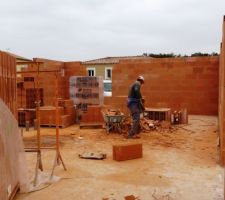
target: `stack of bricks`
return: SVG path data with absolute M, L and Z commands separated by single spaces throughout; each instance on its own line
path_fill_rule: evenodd
M 84 124 L 92 124 L 96 123 L 100 124 L 104 122 L 104 121 L 101 110 L 102 110 L 102 107 L 98 105 L 88 105 L 87 110 L 87 111 L 83 113 L 81 117 L 81 121 L 80 122 Z
M 67 127 L 75 123 L 75 119 L 76 115 L 75 107 L 73 105 L 73 101 L 69 100 L 60 100 L 59 103 L 58 112 L 59 110 L 59 126 L 63 128 Z M 45 126 L 56 126 L 56 107 L 52 106 L 43 106 L 45 107 L 40 107 L 40 125 Z
M 34 79 L 29 81 L 26 80 L 34 77 L 27 77 L 27 76 L 22 79 L 21 78 L 17 78 L 17 108 L 30 108 L 28 109 L 35 108 L 36 106 L 36 102 L 39 95 L 39 100 L 41 101 L 40 105 L 42 106 L 44 105 L 43 94 L 43 88 L 41 88 L 37 89 L 36 86 Z
M 218 69 L 219 63 L 219 56 L 209 56 L 207 57 L 198 57 L 176 58 L 148 58 L 133 60 L 132 59 L 122 60 L 113 67 L 112 86 L 112 92 L 113 96 L 111 100 L 107 99 L 107 103 L 122 110 L 126 109 L 126 99 L 130 85 L 137 79 L 138 75 L 143 75 L 145 78 L 145 83 L 142 87 L 142 93 L 146 101 L 146 107 L 154 107 L 158 108 L 165 107 L 170 108 L 173 110 L 179 110 L 186 107 L 190 114 L 218 115 L 218 77 L 219 73 Z M 123 79 L 120 78 L 122 73 Z
M 21 77 L 17 77 L 17 95 L 18 97 L 17 108 L 21 109 L 34 108 L 36 96 L 36 89 L 39 84 L 39 97 L 41 101 L 41 106 L 45 105 L 48 106 L 54 106 L 55 102 L 56 94 L 56 83 L 58 86 L 58 97 L 64 99 L 69 98 L 69 80 L 70 76 L 75 76 L 73 75 L 79 76 L 87 74 L 84 67 L 80 62 L 63 62 L 44 59 L 36 58 L 33 60 L 36 62 L 44 62 L 39 67 L 39 71 L 58 71 L 58 73 L 51 72 L 43 73 L 39 73 L 39 77 L 37 81 L 37 73 L 28 73 L 30 71 L 36 72 L 37 68 L 37 65 L 31 64 L 26 68 L 21 70 L 27 72 L 21 75 Z M 74 115 L 74 109 L 66 107 L 65 110 L 65 116 L 62 117 L 61 122 L 61 126 L 67 126 L 73 123 Z M 20 115 L 21 119 L 19 120 L 21 125 L 26 123 L 24 120 L 29 118 L 29 116 L 34 116 L 26 112 L 20 110 Z M 46 122 L 44 118 L 44 123 L 48 125 L 53 122 Z M 30 123 L 32 126 L 34 118 L 30 119 Z M 56 73 L 58 77 L 58 82 L 56 82 Z
M 64 114 L 69 116 L 69 122 L 70 124 L 74 124 L 75 123 L 76 115 L 76 110 L 74 106 L 73 100 L 68 99 L 66 100 L 60 100 L 59 102 L 59 106 L 62 106 L 64 110 Z
M 28 125 L 29 123 L 29 126 L 33 126 L 34 125 L 34 121 L 36 117 L 36 110 L 24 109 L 18 109 L 18 125 L 21 126 L 26 126 L 26 124 Z
M 37 62 L 42 62 L 44 63 L 40 65 L 39 70 L 42 71 L 58 71 L 58 97 L 64 99 L 68 99 L 69 97 L 69 78 L 72 76 L 84 76 L 86 75 L 86 71 L 84 66 L 79 62 L 63 62 L 44 59 L 36 58 L 33 60 Z M 48 72 L 46 73 L 40 73 L 39 76 L 39 88 L 43 88 L 43 99 L 44 105 L 49 105 L 53 106 L 54 104 L 56 93 L 56 73 Z M 24 78 L 25 77 L 33 77 L 34 81 L 34 83 L 33 84 L 26 82 L 28 83 L 24 83 L 31 88 L 34 88 L 34 84 L 37 88 L 37 74 L 35 73 L 27 73 L 21 76 Z M 22 70 L 25 71 L 36 71 L 38 66 L 31 64 L 26 68 Z M 20 82 L 22 78 L 18 78 L 18 82 Z
M 21 77 L 17 77 L 17 100 L 18 118 L 19 126 L 23 126 L 27 123 L 32 126 L 34 124 L 34 120 L 36 117 L 36 113 L 35 111 L 37 99 L 39 95 L 40 105 L 41 106 L 43 106 L 43 88 L 41 88 L 37 89 L 37 82 L 36 78 L 32 75 L 27 75 L 27 74 Z
M 52 72 L 40 73 L 39 74 L 39 87 L 44 89 L 43 90 L 43 97 L 44 105 L 51 106 L 49 105 L 53 106 L 55 101 L 57 88 L 56 83 L 58 86 L 58 97 L 61 98 L 65 98 L 64 91 L 65 89 L 66 91 L 65 84 L 66 80 L 63 73 L 64 66 L 64 62 L 51 60 L 37 58 L 33 59 L 37 62 L 42 62 L 44 63 L 39 66 L 40 71 L 50 71 Z M 26 70 L 36 70 L 36 66 L 30 65 L 28 69 Z M 34 77 L 37 74 L 33 74 Z

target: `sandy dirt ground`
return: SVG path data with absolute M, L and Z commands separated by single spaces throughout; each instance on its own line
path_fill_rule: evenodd
M 61 154 L 68 170 L 64 171 L 62 165 L 57 166 L 54 174 L 62 178 L 61 180 L 39 191 L 26 194 L 17 194 L 15 200 L 38 200 L 42 199 L 55 200 L 123 200 L 125 196 L 132 195 L 138 199 L 143 200 L 223 200 L 224 177 L 223 170 L 217 163 L 218 159 L 217 144 L 218 129 L 216 117 L 202 116 L 189 116 L 189 125 L 179 125 L 173 126 L 173 129 L 166 129 L 162 131 L 153 131 L 146 133 L 141 133 L 141 139 L 124 139 L 122 135 L 114 133 L 106 134 L 105 129 L 81 129 L 76 125 L 60 130 L 61 139 L 60 140 Z M 117 162 L 112 159 L 112 145 L 117 144 L 126 144 L 129 143 L 143 143 L 143 158 L 133 160 Z M 43 150 L 42 155 L 43 163 L 45 172 L 51 172 L 55 156 L 55 151 L 51 150 Z M 55 130 L 51 128 L 41 128 L 42 146 L 52 146 L 55 142 L 54 134 Z M 107 154 L 107 158 L 103 160 L 93 160 L 81 159 L 78 155 L 84 152 L 99 152 Z M 24 142 L 26 147 L 35 146 L 35 131 L 31 130 L 24 133 Z M 30 177 L 34 174 L 36 159 L 36 154 L 32 153 L 26 153 Z

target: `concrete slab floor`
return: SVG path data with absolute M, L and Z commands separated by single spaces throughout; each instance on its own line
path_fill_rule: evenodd
M 63 171 L 62 165 L 57 167 L 54 174 L 63 178 L 59 181 L 44 189 L 36 192 L 25 194 L 17 194 L 15 200 L 38 200 L 42 199 L 55 200 L 69 200 L 73 199 L 80 200 L 100 200 L 104 199 L 113 200 L 123 200 L 125 196 L 133 195 L 141 200 L 169 199 L 174 200 L 223 200 L 224 179 L 223 168 L 218 165 L 217 138 L 218 134 L 217 121 L 217 117 L 205 116 L 189 116 L 189 125 L 179 125 L 174 127 L 172 131 L 166 130 L 162 132 L 153 131 L 148 133 L 141 133 L 141 139 L 131 140 L 124 139 L 121 134 L 106 134 L 105 129 L 81 129 L 76 125 L 64 129 L 60 129 L 61 141 L 60 143 L 62 156 L 69 171 Z M 112 145 L 117 144 L 138 143 L 143 143 L 143 158 L 134 160 L 118 162 L 112 159 Z M 51 128 L 41 128 L 43 146 L 50 146 L 54 145 L 54 136 L 55 130 Z M 88 160 L 79 158 L 78 154 L 85 151 L 98 152 L 106 153 L 108 157 L 104 160 Z M 50 172 L 54 161 L 55 152 L 51 150 L 43 150 L 43 163 L 45 172 Z M 26 153 L 30 176 L 34 174 L 36 159 L 35 154 Z M 27 147 L 35 144 L 35 131 L 24 132 L 24 142 Z

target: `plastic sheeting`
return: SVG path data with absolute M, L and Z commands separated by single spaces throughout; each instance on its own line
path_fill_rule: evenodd
M 71 76 L 69 80 L 70 84 L 69 92 L 70 94 L 70 100 L 71 98 L 74 102 L 74 104 L 90 104 L 103 105 L 103 99 L 104 101 L 103 92 L 103 78 L 99 76 L 98 77 L 88 76 L 87 77 L 83 76 Z
M 19 186 L 21 191 L 26 192 L 29 190 L 28 183 L 28 174 L 23 143 L 21 135 L 19 130 L 17 121 L 9 109 L 0 98 L 0 199 L 5 200 L 9 198 L 15 191 Z
M 40 190 L 45 188 L 49 186 L 55 182 L 59 181 L 61 178 L 57 176 L 51 176 L 51 174 L 46 172 L 41 172 L 43 171 L 38 170 L 37 182 L 35 186 L 32 181 L 29 185 L 29 189 L 28 192 L 32 192 Z M 34 177 L 33 178 L 34 180 Z

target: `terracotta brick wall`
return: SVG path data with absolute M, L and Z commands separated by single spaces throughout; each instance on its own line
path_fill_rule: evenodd
M 17 117 L 17 113 L 16 96 L 16 59 L 10 55 L 5 52 L 0 51 L 0 97 L 3 101 L 8 107 L 14 115 L 16 117 Z
M 146 100 L 146 107 L 170 107 L 173 109 L 187 108 L 188 112 L 192 114 L 217 115 L 218 111 L 218 84 L 219 56 L 213 57 L 203 57 L 181 58 L 146 59 L 136 60 L 123 60 L 113 68 L 113 84 L 112 89 L 113 97 L 105 99 L 105 104 L 111 104 L 115 107 L 121 108 L 124 111 L 126 111 L 126 100 L 129 87 L 136 79 L 138 75 L 143 75 L 145 78 L 145 83 L 142 88 L 142 93 Z
M 1 99 L 0 106 L 0 199 L 2 200 L 9 199 L 13 199 L 15 194 L 11 193 L 10 196 L 6 189 L 10 186 L 12 191 L 17 191 L 19 184 L 18 159 L 19 155 L 22 157 L 21 147 L 19 146 L 20 142 L 19 138 L 19 132 L 16 126 L 16 121 L 11 115 L 7 108 L 10 110 L 13 115 L 17 118 L 16 99 L 16 59 L 10 55 L 5 52 L 0 51 L 0 101 Z
M 225 136 L 224 132 L 225 128 L 225 117 L 224 113 L 225 96 L 224 92 L 225 82 L 224 76 L 225 78 L 225 17 L 224 15 L 223 28 L 223 33 L 221 47 L 220 58 L 220 62 L 219 75 L 220 73 L 219 80 L 219 107 L 218 105 L 219 113 L 219 124 L 220 142 L 220 163 L 223 165 L 225 165 Z
M 57 70 L 61 71 L 63 68 L 64 72 L 64 76 L 58 75 L 58 94 L 59 98 L 68 99 L 69 97 L 69 77 L 72 76 L 76 76 L 74 75 L 80 76 L 85 75 L 86 72 L 84 66 L 80 63 L 82 62 L 63 62 L 44 59 L 38 59 L 40 58 L 34 60 L 41 62 L 44 62 L 44 64 L 40 66 L 40 71 L 49 70 Z M 44 105 L 54 105 L 56 92 L 56 77 L 55 73 L 40 73 L 39 76 L 39 86 L 43 89 Z M 37 69 L 36 65 L 28 65 L 30 66 L 22 71 L 34 71 Z M 37 81 L 35 73 L 27 73 L 22 75 L 22 77 L 33 77 L 35 78 L 35 82 Z M 32 84 L 32 87 L 34 87 L 34 84 Z M 18 80 L 20 79 L 22 78 L 18 78 Z
M 54 105 L 55 98 L 56 84 L 56 74 L 51 72 L 52 73 L 40 73 L 39 76 L 39 87 L 43 89 L 43 93 L 44 105 Z M 44 62 L 44 64 L 41 64 L 39 69 L 40 71 L 51 70 L 60 70 L 64 67 L 64 63 L 59 61 L 48 60 L 46 59 L 35 58 L 34 60 L 38 62 Z M 58 95 L 60 98 L 64 98 L 64 94 L 63 89 L 64 89 L 65 77 L 61 77 L 60 73 L 58 76 Z M 31 85 L 31 87 L 37 87 L 37 82 L 36 73 L 25 73 L 27 74 L 22 74 L 22 80 L 24 76 L 25 77 L 34 77 L 35 82 L 36 83 Z M 25 71 L 36 71 L 38 66 L 31 64 L 26 68 L 22 70 Z M 26 90 L 26 84 L 25 86 L 24 84 L 25 88 Z

